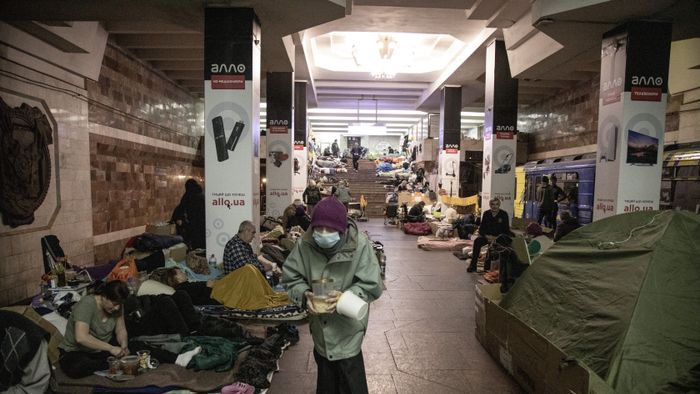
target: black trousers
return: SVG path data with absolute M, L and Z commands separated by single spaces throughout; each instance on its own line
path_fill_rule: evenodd
M 487 238 L 483 236 L 480 236 L 474 240 L 473 247 L 472 257 L 471 262 L 469 268 L 476 269 L 478 260 L 480 253 L 482 247 L 489 244 L 489 242 Z M 490 259 L 488 255 L 484 263 L 484 270 L 486 271 L 490 270 Z
M 347 359 L 331 361 L 322 356 L 314 350 L 314 358 L 317 364 L 317 383 L 316 394 L 368 394 L 368 389 L 363 358 L 362 352 L 355 356 Z
M 359 159 L 353 158 L 352 160 L 353 168 L 356 170 L 358 170 L 359 164 Z

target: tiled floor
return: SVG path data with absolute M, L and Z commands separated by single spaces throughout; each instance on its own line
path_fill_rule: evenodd
M 425 252 L 416 247 L 416 236 L 405 235 L 395 227 L 383 225 L 381 218 L 359 224 L 373 239 L 384 243 L 387 260 L 386 289 L 381 298 L 371 305 L 368 333 L 362 345 L 370 393 L 375 394 L 394 393 L 400 394 L 417 393 L 445 394 L 460 393 L 522 393 L 521 389 L 487 353 L 474 336 L 474 286 L 477 276 L 466 273 L 464 263 L 448 252 Z M 299 325 L 300 342 L 286 351 L 280 362 L 280 371 L 274 375 L 269 394 L 298 394 L 315 392 L 316 366 L 312 355 L 313 345 L 307 324 Z

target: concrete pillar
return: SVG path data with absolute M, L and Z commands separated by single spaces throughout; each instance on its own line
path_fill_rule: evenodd
M 281 216 L 285 208 L 293 202 L 292 191 L 292 180 L 294 165 L 293 142 L 293 117 L 294 81 L 292 72 L 272 72 L 267 74 L 267 141 L 266 174 L 267 181 L 266 194 L 266 215 L 276 217 Z
M 293 139 L 294 147 L 294 154 L 293 197 L 295 199 L 302 199 L 303 192 L 306 187 L 308 176 L 307 159 L 308 155 L 307 140 L 308 136 L 307 119 L 307 81 L 296 81 L 294 89 L 294 135 Z
M 501 201 L 501 208 L 507 212 L 511 221 L 513 217 L 515 190 L 515 171 L 517 142 L 516 135 L 518 83 L 516 79 L 512 78 L 504 42 L 499 40 L 495 40 L 487 46 L 486 66 L 485 107 L 483 157 L 483 167 L 482 198 L 481 203 L 482 211 L 488 209 L 490 199 L 498 197 Z
M 222 261 L 224 245 L 237 231 L 240 223 L 245 220 L 251 220 L 257 228 L 260 220 L 259 114 L 260 94 L 260 46 L 261 32 L 258 18 L 252 8 L 205 8 L 205 62 L 204 66 L 205 102 L 205 184 L 207 252 L 215 255 L 218 261 Z
M 598 126 L 596 173 L 594 197 L 593 221 L 620 213 L 659 209 L 659 204 L 667 99 L 668 76 L 672 26 L 668 23 L 646 22 L 631 22 L 608 32 L 603 36 L 601 56 L 601 75 Z
M 438 166 L 439 182 L 450 197 L 459 195 L 460 152 L 459 152 L 461 136 L 461 86 L 445 86 L 442 90 L 441 99 L 439 133 L 439 153 Z M 431 185 L 432 188 L 437 189 L 437 185 Z

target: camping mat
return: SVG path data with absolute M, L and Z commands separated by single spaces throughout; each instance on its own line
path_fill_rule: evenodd
M 697 389 L 700 385 L 700 293 L 697 288 L 700 281 L 700 216 L 686 211 L 646 211 L 612 216 L 577 229 L 551 247 L 524 273 L 501 302 L 501 306 L 541 334 L 566 354 L 589 367 L 617 392 L 649 393 L 662 391 L 662 387 L 687 385 L 691 380 Z
M 294 305 L 284 305 L 276 307 L 253 310 L 248 310 L 228 308 L 222 305 L 207 305 L 194 307 L 203 314 L 213 316 L 228 318 L 258 319 L 265 320 L 293 321 L 305 319 L 307 315 L 305 311 Z
M 467 246 L 472 246 L 473 242 L 472 241 L 458 238 L 439 238 L 432 236 L 419 236 L 417 242 L 417 247 L 423 250 L 430 251 L 440 250 L 445 251 L 462 251 L 463 248 Z
M 217 391 L 222 387 L 235 382 L 235 372 L 247 353 L 241 352 L 234 367 L 230 370 L 225 372 L 203 371 L 197 371 L 172 364 L 162 364 L 156 369 L 137 376 L 132 380 L 121 382 L 117 382 L 101 376 L 94 375 L 79 379 L 72 379 L 66 376 L 60 368 L 56 368 L 55 377 L 57 385 L 57 392 L 75 393 L 86 387 L 105 387 L 117 389 L 132 389 L 145 388 L 149 386 L 162 387 L 178 387 L 197 392 L 208 392 Z

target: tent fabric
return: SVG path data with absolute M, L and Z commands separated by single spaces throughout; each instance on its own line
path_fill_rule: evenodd
M 536 260 L 501 302 L 501 306 L 538 332 L 569 356 L 573 357 L 594 372 L 617 392 L 649 393 L 662 391 L 669 392 L 669 387 L 694 387 L 700 390 L 700 376 L 697 372 L 700 364 L 700 276 L 700 216 L 689 212 L 675 211 L 652 211 L 617 215 L 577 229 L 558 242 Z

